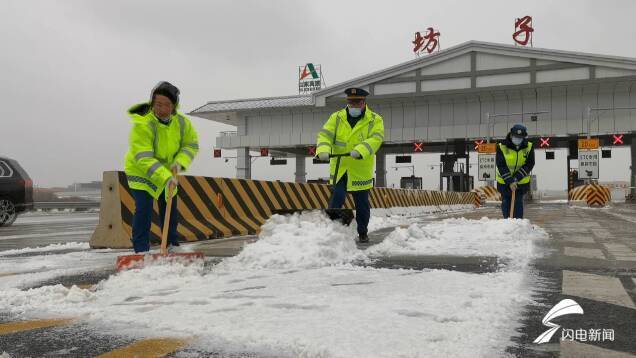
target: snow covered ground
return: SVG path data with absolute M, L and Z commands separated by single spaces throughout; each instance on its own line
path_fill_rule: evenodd
M 539 255 L 532 242 L 547 239 L 546 233 L 526 220 L 450 219 L 426 223 L 392 217 L 375 218 L 374 228 L 407 224 L 408 228 L 397 228 L 380 244 L 361 250 L 354 244 L 355 227 L 342 227 L 316 212 L 288 217 L 275 216 L 264 226 L 259 240 L 246 246 L 240 254 L 213 266 L 156 263 L 143 269 L 122 272 L 102 281 L 93 291 L 58 285 L 22 290 L 12 277 L 0 278 L 0 312 L 9 312 L 22 318 L 78 317 L 98 329 L 139 337 L 167 335 L 192 338 L 191 347 L 205 351 L 224 352 L 252 352 L 262 356 L 319 357 L 398 357 L 439 356 L 456 357 L 499 356 L 510 343 L 523 307 L 531 299 L 533 279 L 526 270 L 528 262 Z M 511 264 L 494 273 L 479 274 L 440 270 L 380 269 L 365 265 L 379 256 L 404 255 L 493 255 L 507 259 Z M 0 259 L 0 264 L 26 271 L 45 266 L 55 270 L 65 266 L 78 270 L 112 264 L 117 252 L 80 251 L 71 253 Z

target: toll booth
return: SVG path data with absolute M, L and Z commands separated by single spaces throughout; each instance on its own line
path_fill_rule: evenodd
M 473 178 L 469 172 L 469 153 L 467 150 L 467 142 L 461 142 L 449 143 L 447 142 L 445 146 L 445 154 L 440 155 L 440 165 L 441 169 L 440 174 L 440 190 L 459 192 L 467 192 L 472 190 L 474 186 Z M 465 160 L 462 162 L 457 162 L 461 159 Z M 449 153 L 449 149 L 453 151 L 453 153 Z
M 415 177 L 413 174 L 412 176 L 406 177 L 402 177 L 400 180 L 400 188 L 405 189 L 422 189 L 422 177 Z

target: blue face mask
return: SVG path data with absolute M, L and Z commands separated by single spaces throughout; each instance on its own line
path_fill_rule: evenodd
M 523 141 L 523 137 L 512 136 L 511 139 L 512 143 L 516 146 L 519 146 Z
M 362 113 L 362 109 L 360 108 L 356 108 L 348 107 L 349 114 L 353 117 L 359 117 Z

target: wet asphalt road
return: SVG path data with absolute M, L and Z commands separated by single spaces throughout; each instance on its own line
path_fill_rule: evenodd
M 632 304 L 636 303 L 636 255 L 633 262 L 629 259 L 636 249 L 636 206 L 616 205 L 608 210 L 593 210 L 553 204 L 547 205 L 536 204 L 528 207 L 526 211 L 528 218 L 548 231 L 553 238 L 542 247 L 548 255 L 532 263 L 530 268 L 535 290 L 535 302 L 525 307 L 523 316 L 518 319 L 523 323 L 517 335 L 503 353 L 518 357 L 609 356 L 613 354 L 636 354 L 636 309 L 612 302 L 612 295 L 626 295 Z M 130 339 L 89 329 L 84 323 L 30 330 L 0 336 L 0 354 L 5 351 L 15 357 L 66 356 L 82 357 L 99 355 L 131 343 Z M 12 227 L 0 228 L 0 251 L 74 241 L 87 242 L 98 221 L 98 213 L 58 213 L 42 214 L 34 213 L 19 218 Z M 550 308 L 564 298 L 575 299 L 584 309 L 586 314 L 562 317 L 553 321 L 565 328 L 612 328 L 616 333 L 614 341 L 598 342 L 577 342 L 573 345 L 558 342 L 559 332 L 549 344 L 537 345 L 531 342 L 547 329 L 540 321 Z M 496 271 L 500 262 L 497 257 L 484 257 L 466 258 L 447 256 L 397 256 L 376 261 L 373 267 L 425 269 L 448 269 L 481 274 Z M 594 290 L 592 282 L 587 290 L 573 291 L 570 287 L 585 286 L 586 282 L 567 283 L 564 271 L 588 274 L 603 280 L 618 280 L 620 287 L 617 292 L 600 297 Z M 94 284 L 114 273 L 114 268 L 78 275 L 64 276 L 38 283 L 35 287 L 60 283 L 64 285 Z M 484 216 L 498 217 L 500 211 L 495 207 L 488 207 L 459 215 L 476 220 Z M 217 244 L 225 256 L 238 252 L 240 240 L 230 240 Z M 220 356 L 213 352 L 199 352 L 186 347 L 168 356 Z M 387 228 L 370 234 L 371 243 L 359 246 L 363 248 L 379 242 L 394 228 Z M 595 258 L 571 252 L 576 248 L 600 253 Z M 0 323 L 10 323 L 14 318 L 0 312 Z M 209 259 L 208 265 L 216 264 L 221 258 Z M 216 250 L 210 242 L 209 252 L 213 254 Z M 245 357 L 253 355 L 245 353 L 235 355 Z M 627 252 L 619 252 L 617 247 Z

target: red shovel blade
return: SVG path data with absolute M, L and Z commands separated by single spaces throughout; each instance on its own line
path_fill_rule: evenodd
M 162 259 L 168 259 L 169 261 L 182 262 L 187 263 L 199 259 L 204 259 L 205 255 L 201 252 L 191 252 L 187 253 L 169 253 L 165 255 L 161 254 L 139 254 L 118 256 L 116 262 L 116 270 L 121 271 L 127 269 L 132 269 L 143 268 L 145 260 L 152 261 Z

